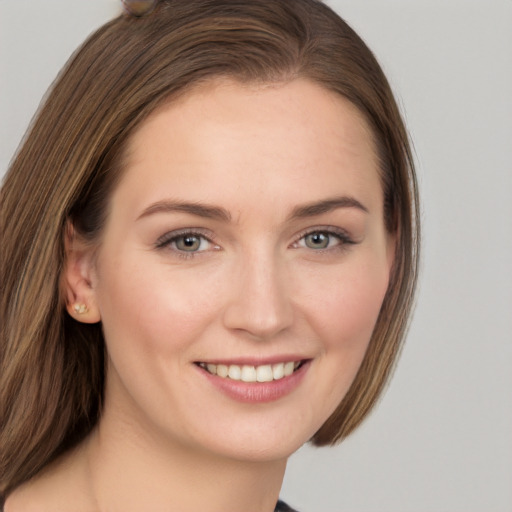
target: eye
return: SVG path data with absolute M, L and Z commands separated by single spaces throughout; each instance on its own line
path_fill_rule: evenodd
M 173 240 L 172 245 L 178 250 L 186 252 L 197 252 L 208 248 L 209 241 L 202 237 L 192 234 L 187 235 L 183 235 L 178 237 Z
M 304 237 L 304 243 L 308 248 L 315 249 L 323 249 L 328 248 L 332 241 L 332 237 L 329 233 L 323 232 L 315 232 L 309 234 Z
M 312 231 L 302 235 L 300 239 L 293 245 L 296 247 L 301 247 L 314 250 L 327 250 L 337 248 L 349 244 L 353 244 L 353 241 L 345 231 L 336 229 L 320 229 Z
M 182 231 L 178 232 L 171 232 L 164 235 L 157 240 L 156 245 L 157 249 L 165 248 L 169 248 L 179 253 L 188 254 L 192 255 L 195 253 L 218 249 L 218 246 L 213 243 L 210 239 L 203 234 L 190 231 Z

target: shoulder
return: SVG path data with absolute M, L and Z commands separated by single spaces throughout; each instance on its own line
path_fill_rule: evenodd
M 38 481 L 34 483 L 31 481 L 20 486 L 7 496 L 3 508 L 0 505 L 0 512 L 82 512 L 81 504 L 85 502 L 85 496 L 82 500 L 79 490 L 59 485 L 57 481 Z
M 13 490 L 6 498 L 3 508 L 0 508 L 0 512 L 50 512 L 50 510 L 57 512 L 57 510 L 63 510 L 59 498 L 60 493 L 49 481 L 37 479 L 38 480 L 31 480 Z
M 38 510 L 46 510 L 44 503 L 46 501 L 43 495 L 38 491 L 36 486 L 31 482 L 28 482 L 18 487 L 8 495 L 0 510 L 0 512 L 35 512 Z
M 4 498 L 3 509 L 0 503 L 0 512 L 81 512 L 81 504 L 87 503 L 87 494 L 84 482 L 82 465 L 71 457 L 64 457 L 51 464 L 40 473 L 15 489 Z

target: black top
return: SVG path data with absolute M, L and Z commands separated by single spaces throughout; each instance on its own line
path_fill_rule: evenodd
M 293 509 L 290 507 L 285 503 L 279 500 L 277 504 L 274 512 L 298 512 L 294 509 Z

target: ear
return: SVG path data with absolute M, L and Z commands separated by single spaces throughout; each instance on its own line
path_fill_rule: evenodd
M 77 235 L 72 223 L 68 220 L 66 226 L 64 235 L 65 261 L 62 276 L 62 284 L 66 305 L 66 309 L 70 316 L 79 322 L 88 323 L 98 323 L 101 319 L 100 311 L 97 304 L 94 286 L 95 278 L 95 268 L 94 249 Z

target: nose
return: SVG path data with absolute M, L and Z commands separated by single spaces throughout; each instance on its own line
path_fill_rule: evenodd
M 270 339 L 284 331 L 293 323 L 293 308 L 288 291 L 290 287 L 284 263 L 280 264 L 274 258 L 259 254 L 240 260 L 239 267 L 232 277 L 233 281 L 230 285 L 231 290 L 230 299 L 224 311 L 224 324 L 226 328 L 247 334 L 254 339 Z

